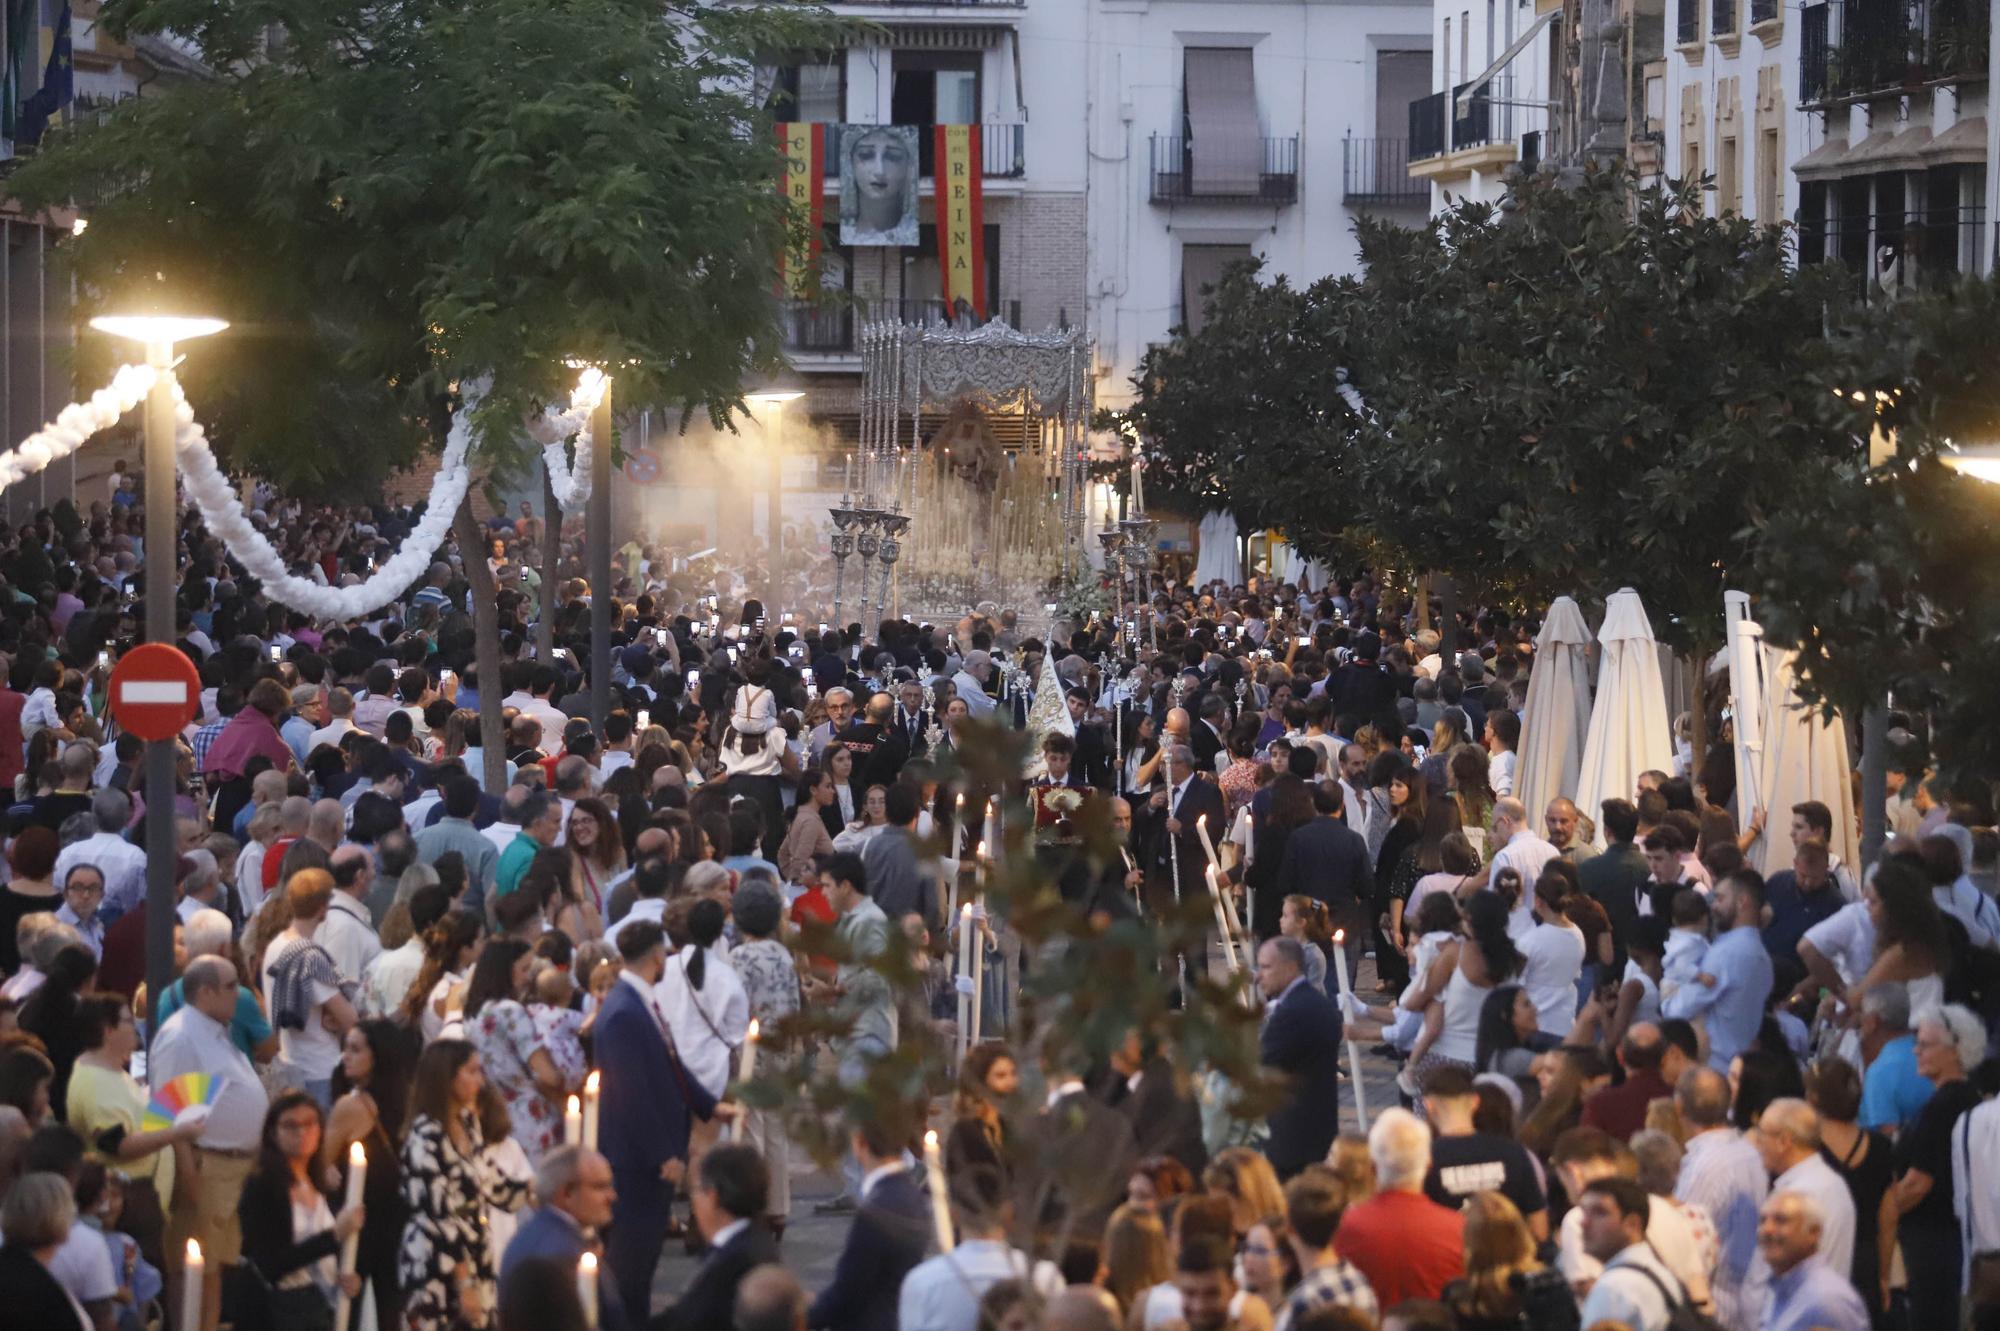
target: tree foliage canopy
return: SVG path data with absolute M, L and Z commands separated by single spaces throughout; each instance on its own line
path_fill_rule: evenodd
M 1537 607 L 1560 593 L 1593 602 L 1626 585 L 1642 594 L 1660 638 L 1684 649 L 1713 650 L 1722 642 L 1724 589 L 1751 590 L 1773 641 L 1800 646 L 1808 685 L 1846 708 L 1880 700 L 1884 688 L 1991 736 L 2000 708 L 1983 682 L 2000 643 L 1995 613 L 1995 493 L 1946 472 L 1933 460 L 1949 439 L 1992 438 L 2000 401 L 1991 373 L 2000 333 L 2000 298 L 1990 282 L 1962 282 L 1890 304 L 1862 304 L 1837 266 L 1795 267 L 1782 230 L 1703 214 L 1693 185 L 1640 192 L 1624 174 L 1592 173 L 1571 189 L 1544 175 L 1518 181 L 1503 204 L 1460 203 L 1414 231 L 1373 219 L 1357 224 L 1365 275 L 1295 288 L 1238 269 L 1213 291 L 1202 331 L 1155 350 L 1136 379 L 1137 401 L 1122 415 L 1184 492 L 1237 512 L 1244 525 L 1278 525 L 1305 556 L 1352 559 L 1368 541 L 1416 569 L 1444 571 L 1484 589 L 1509 588 Z M 1896 467 L 1870 471 L 1868 441 L 1877 413 L 1903 444 Z M 1966 736 L 1939 742 L 1988 770 L 2000 770 L 2000 746 Z
M 305 493 L 347 488 L 404 460 L 438 429 L 454 383 L 491 377 L 482 447 L 501 468 L 525 456 L 516 426 L 523 411 L 565 394 L 575 358 L 612 366 L 625 400 L 700 403 L 719 415 L 739 399 L 745 379 L 776 360 L 780 344 L 770 292 L 787 218 L 774 188 L 776 152 L 746 89 L 755 52 L 823 41 L 830 23 L 816 9 L 598 0 L 111 0 L 101 20 L 117 35 L 171 31 L 192 39 L 218 76 L 122 102 L 99 123 L 59 137 L 11 180 L 29 205 L 89 201 L 92 226 L 72 247 L 86 305 L 126 305 L 161 284 L 177 304 L 226 316 L 234 326 L 189 366 L 190 395 L 231 457 Z

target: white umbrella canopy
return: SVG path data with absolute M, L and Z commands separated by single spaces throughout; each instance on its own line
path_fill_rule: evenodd
M 1538 823 L 1549 801 L 1576 791 L 1591 710 L 1587 657 L 1590 633 L 1576 601 L 1564 595 L 1552 601 L 1537 639 L 1519 745 L 1515 793 L 1528 810 L 1530 819 Z M 1596 821 L 1595 807 L 1585 811 Z
M 1583 813 L 1596 820 L 1603 799 L 1632 797 L 1638 774 L 1649 769 L 1671 770 L 1674 750 L 1667 717 L 1658 646 L 1638 594 L 1627 587 L 1613 594 L 1607 601 L 1605 621 L 1597 636 L 1602 648 L 1596 700 L 1591 713 L 1574 797 Z
M 1796 692 L 1796 653 L 1767 650 L 1765 668 L 1768 697 L 1762 721 L 1764 748 L 1758 777 L 1763 806 L 1768 810 L 1766 829 L 1751 849 L 1751 864 L 1767 875 L 1792 866 L 1793 850 L 1788 833 L 1792 806 L 1815 800 L 1826 805 L 1833 816 L 1830 851 L 1837 862 L 1858 870 L 1859 853 L 1846 733 L 1838 715 L 1829 719 L 1819 706 L 1807 704 Z
M 1762 765 L 1765 751 L 1764 722 L 1766 707 L 1766 654 L 1762 645 L 1761 626 L 1750 617 L 1749 598 L 1744 592 L 1725 592 L 1725 609 L 1729 679 L 1733 722 L 1736 781 L 1736 816 L 1739 829 L 1748 827 L 1762 800 Z
M 1242 580 L 1238 547 L 1238 528 L 1233 512 L 1210 512 L 1203 517 L 1200 524 L 1194 585 L 1201 588 L 1215 579 L 1232 586 Z

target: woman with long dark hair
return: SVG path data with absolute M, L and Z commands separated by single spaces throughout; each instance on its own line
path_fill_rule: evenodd
M 424 934 L 424 961 L 407 994 L 402 1015 L 404 1024 L 418 1033 L 425 1042 L 439 1038 L 450 1014 L 452 991 L 459 987 L 477 955 L 483 922 L 474 913 L 454 909 L 448 912 Z
M 351 1296 L 360 1288 L 359 1276 L 339 1277 L 336 1263 L 341 1242 L 363 1228 L 365 1207 L 347 1207 L 335 1215 L 319 1164 L 323 1119 L 319 1105 L 307 1092 L 295 1090 L 281 1094 L 269 1105 L 255 1162 L 244 1183 L 237 1210 L 243 1237 L 243 1256 L 260 1277 L 267 1293 L 263 1319 L 238 1317 L 254 1331 L 332 1331 L 335 1299 L 343 1289 Z
M 405 1318 L 409 1331 L 456 1331 L 488 1328 L 494 1323 L 496 1272 L 487 1241 L 486 1206 L 516 1212 L 526 1201 L 528 1188 L 493 1175 L 480 1164 L 484 1143 L 476 1110 L 484 1076 L 477 1050 L 466 1041 L 438 1039 L 418 1059 L 411 1100 L 412 1121 L 402 1152 L 403 1198 L 410 1211 L 398 1249 L 399 1277 L 405 1296 Z
M 492 939 L 485 945 L 467 986 L 464 1011 L 465 1036 L 479 1053 L 487 1078 L 507 1104 L 515 1135 L 532 1162 L 538 1162 L 544 1152 L 561 1143 L 562 1124 L 561 1097 L 572 1089 L 550 1051 L 544 1046 L 523 1001 L 534 956 L 529 944 L 517 939 Z
M 778 851 L 777 864 L 785 882 L 802 883 L 810 873 L 815 859 L 833 854 L 833 833 L 828 830 L 823 811 L 837 801 L 833 779 L 821 768 L 811 768 L 798 781 L 793 819 Z
M 1291 833 L 1316 817 L 1311 784 L 1286 770 L 1268 785 L 1269 799 L 1263 818 L 1252 823 L 1254 854 L 1244 877 L 1253 894 L 1254 907 L 1249 925 L 1256 938 L 1268 938 L 1278 932 L 1283 896 L 1277 889 L 1278 874 Z M 1183 879 L 1197 885 L 1201 882 L 1196 865 L 1181 864 Z M 1223 830 L 1211 828 L 1211 836 Z M 1200 891 L 1199 885 L 1187 890 Z
M 1426 1014 L 1426 1030 L 1413 1047 L 1410 1062 L 1398 1083 L 1413 1095 L 1416 1075 L 1435 1063 L 1451 1063 L 1472 1069 L 1476 1063 L 1479 1019 L 1487 996 L 1495 986 L 1518 977 L 1525 962 L 1507 932 L 1507 907 L 1492 893 L 1476 892 L 1463 903 L 1465 938 L 1441 947 L 1428 975 L 1416 991 L 1403 999 L 1403 1006 Z
M 67 1088 L 73 1066 L 84 1048 L 77 1013 L 82 996 L 90 990 L 98 968 L 97 958 L 81 944 L 63 947 L 57 954 L 44 981 L 24 1003 L 19 1014 L 19 1027 L 41 1039 L 56 1073 L 51 1088 L 51 1109 L 58 1121 L 66 1118 Z
M 571 810 L 567 830 L 566 844 L 573 857 L 573 879 L 579 899 L 595 914 L 602 932 L 607 884 L 626 868 L 627 855 L 618 825 L 609 807 L 602 800 L 586 797 L 577 800 Z
M 1373 930 L 1380 990 L 1385 993 L 1399 992 L 1408 981 L 1408 959 L 1390 933 L 1392 923 L 1399 931 L 1402 908 L 1417 878 L 1411 876 L 1397 895 L 1398 873 L 1407 859 L 1414 865 L 1413 853 L 1427 826 L 1431 801 L 1429 788 L 1415 768 L 1404 762 L 1392 773 L 1389 784 L 1390 824 L 1376 856 L 1374 881 Z
M 372 1287 L 379 1326 L 395 1326 L 399 1323 L 402 1301 L 397 1276 L 397 1249 L 407 1217 L 401 1194 L 400 1151 L 407 1115 L 418 1042 L 410 1031 L 387 1019 L 358 1022 L 344 1037 L 342 1059 L 333 1076 L 334 1102 L 325 1136 L 324 1161 L 346 1181 L 352 1144 L 360 1143 L 367 1159 L 363 1198 L 366 1215 L 358 1248 L 356 1270 L 362 1281 Z M 359 1325 L 360 1303 L 356 1301 L 350 1327 Z
M 1003 1107 L 1019 1090 L 1018 1062 L 1010 1047 L 998 1041 L 988 1041 L 974 1047 L 966 1054 L 954 1099 L 954 1120 L 945 1143 L 948 1171 L 954 1179 L 973 1168 L 993 1170 L 1003 1180 L 1010 1176 L 1009 1125 Z

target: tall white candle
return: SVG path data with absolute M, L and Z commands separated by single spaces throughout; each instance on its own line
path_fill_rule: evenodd
M 585 1148 L 593 1150 L 597 1149 L 601 1091 L 600 1070 L 593 1069 L 586 1079 L 583 1097 L 583 1118 L 581 1143 Z
M 986 952 L 984 934 L 984 923 L 986 919 L 985 898 L 982 889 L 973 907 L 974 946 L 973 953 L 973 985 L 970 1041 L 975 1045 L 980 1042 L 983 1019 L 983 995 Z
M 351 1144 L 349 1151 L 349 1170 L 342 1209 L 352 1208 L 362 1204 L 367 1167 L 367 1157 L 362 1143 L 358 1141 Z M 339 1259 L 338 1274 L 343 1277 L 353 1274 L 357 1264 L 359 1230 L 343 1240 Z M 334 1324 L 336 1331 L 346 1328 L 351 1301 L 344 1289 L 337 1294 Z
M 956 976 L 959 1060 L 961 1064 L 970 1046 L 971 1034 L 970 1012 L 972 980 L 974 925 L 972 903 L 963 904 L 959 914 L 959 962 Z
M 567 1106 L 564 1118 L 564 1143 L 575 1146 L 582 1144 L 582 1118 L 581 1103 L 578 1096 L 572 1095 L 567 1098 Z
M 940 1254 L 953 1251 L 953 1232 L 938 1135 L 934 1129 L 926 1132 L 924 1140 L 924 1158 L 936 1240 Z
M 1357 1121 L 1360 1131 L 1367 1131 L 1364 1093 L 1357 1045 L 1349 1037 L 1345 1042 L 1350 1064 L 1350 1079 L 1354 1090 Z M 1345 1018 L 1350 990 L 1344 945 L 1344 930 L 1337 930 L 1333 936 L 1333 954 L 1339 991 L 1343 997 L 1341 1005 L 1343 1018 Z
M 753 1079 L 756 1065 L 760 1029 L 759 1022 L 753 1018 L 748 1025 L 739 1074 L 739 1081 L 746 1084 Z M 742 1142 L 748 1112 L 739 1107 L 739 1112 L 731 1124 L 730 1138 L 732 1142 Z
M 182 1317 L 179 1325 L 187 1331 L 199 1331 L 204 1325 L 202 1317 L 205 1264 L 199 1240 L 191 1238 L 186 1241 L 183 1284 Z
M 579 1259 L 577 1275 L 577 1290 L 587 1327 L 594 1328 L 599 1325 L 599 1263 L 595 1253 L 586 1250 Z
M 1219 857 L 1214 844 L 1206 827 L 1206 813 L 1197 818 L 1197 832 L 1211 866 L 1219 873 L 1221 867 Z
M 1227 963 L 1232 973 L 1240 973 L 1241 966 L 1229 928 L 1224 908 L 1218 870 L 1212 863 L 1206 869 L 1205 876 L 1211 894 L 1213 911 L 1219 938 L 1224 950 Z

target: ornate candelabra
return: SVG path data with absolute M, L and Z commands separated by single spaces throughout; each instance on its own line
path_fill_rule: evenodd
M 858 534 L 856 540 L 856 550 L 861 559 L 860 576 L 861 589 L 860 600 L 860 610 L 864 617 L 867 611 L 870 561 L 877 555 L 881 541 L 874 528 L 878 513 L 871 509 L 857 510 Z
M 1157 647 L 1157 624 L 1151 615 L 1146 583 L 1151 566 L 1158 524 L 1135 509 L 1135 515 L 1120 522 L 1119 527 L 1124 538 L 1120 549 L 1125 570 L 1133 577 L 1135 616 L 1144 614 L 1153 631 L 1153 636 Z M 1135 643 L 1138 639 L 1139 627 L 1135 625 Z
M 834 617 L 837 622 L 836 627 L 843 627 L 844 573 L 845 562 L 855 550 L 856 538 L 848 530 L 858 519 L 858 511 L 848 505 L 848 496 L 844 494 L 841 506 L 829 510 L 836 529 L 830 537 L 830 548 L 836 564 L 836 579 L 834 593 Z
M 878 621 L 882 615 L 887 604 L 893 568 L 900 555 L 900 543 L 898 538 L 908 530 L 911 524 L 911 518 L 895 510 L 875 514 L 883 529 L 877 552 L 882 565 L 881 582 L 876 604 Z
M 1116 580 L 1118 609 L 1116 615 L 1114 643 L 1123 642 L 1125 633 L 1124 616 L 1125 590 L 1125 575 L 1122 549 L 1126 539 L 1125 533 L 1115 527 L 1107 525 L 1096 534 L 1102 548 L 1104 571 Z

